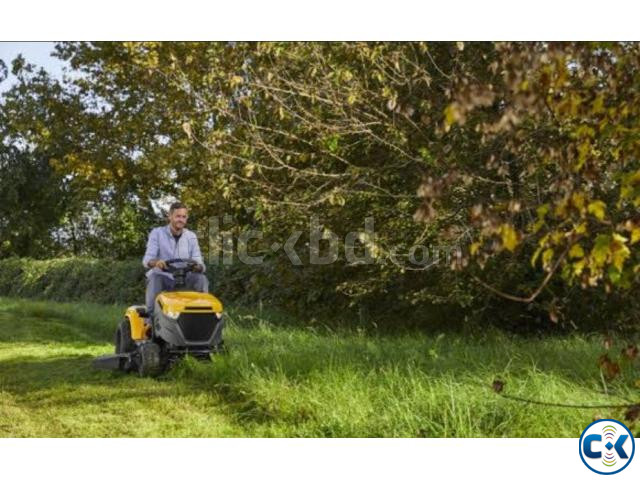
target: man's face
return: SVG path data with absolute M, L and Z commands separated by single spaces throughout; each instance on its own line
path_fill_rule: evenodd
M 169 222 L 173 230 L 178 231 L 182 230 L 186 225 L 188 218 L 188 214 L 187 209 L 183 208 L 181 209 L 177 209 L 170 213 L 169 218 Z

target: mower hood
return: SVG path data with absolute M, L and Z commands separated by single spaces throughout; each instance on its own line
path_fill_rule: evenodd
M 177 291 L 175 292 L 164 292 L 158 295 L 157 301 L 163 312 L 174 315 L 185 312 L 188 313 L 222 313 L 223 309 L 222 304 L 213 294 L 188 291 Z

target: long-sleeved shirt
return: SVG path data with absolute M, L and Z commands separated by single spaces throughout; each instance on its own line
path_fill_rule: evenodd
M 185 260 L 192 260 L 203 266 L 203 273 L 205 268 L 202 255 L 199 247 L 198 240 L 195 233 L 187 229 L 183 229 L 181 235 L 178 240 L 175 239 L 168 224 L 166 226 L 154 228 L 149 235 L 145 254 L 142 261 L 143 265 L 148 269 L 148 262 L 154 259 L 160 259 L 165 261 L 178 258 Z M 146 274 L 149 275 L 152 269 Z M 170 274 L 163 272 L 169 276 Z

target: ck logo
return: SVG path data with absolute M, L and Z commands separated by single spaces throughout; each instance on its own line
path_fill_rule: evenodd
M 631 461 L 635 452 L 635 440 L 627 427 L 618 421 L 609 419 L 595 421 L 587 427 L 581 435 L 579 448 L 581 459 L 590 470 L 600 474 L 615 474 L 626 468 Z

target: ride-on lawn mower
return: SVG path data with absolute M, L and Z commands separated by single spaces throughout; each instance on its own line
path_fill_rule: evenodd
M 173 275 L 175 282 L 175 290 L 162 292 L 156 297 L 154 310 L 152 318 L 148 315 L 146 306 L 131 306 L 126 310 L 125 317 L 118 326 L 115 336 L 115 354 L 101 356 L 95 359 L 93 364 L 97 369 L 120 370 L 124 372 L 137 371 L 140 376 L 153 376 L 161 373 L 187 354 L 203 360 L 209 360 L 212 353 L 220 353 L 223 347 L 221 337 L 223 307 L 220 301 L 211 294 L 184 290 L 186 275 L 198 264 L 189 260 L 174 259 L 166 261 L 166 271 Z

